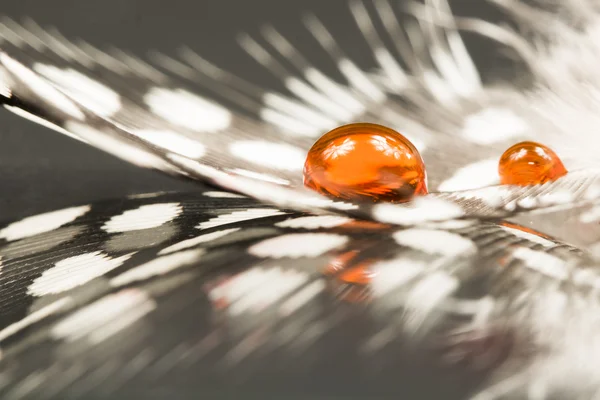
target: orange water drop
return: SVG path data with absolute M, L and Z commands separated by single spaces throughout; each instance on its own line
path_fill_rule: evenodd
M 502 156 L 499 163 L 499 173 L 502 184 L 525 186 L 540 184 L 555 180 L 567 174 L 567 171 L 559 157 L 548 147 L 538 143 L 532 142 L 521 142 L 509 148 Z
M 408 201 L 414 196 L 427 194 L 427 177 L 424 163 L 418 151 L 410 141 L 398 132 L 380 125 L 365 123 L 359 123 L 342 126 L 327 133 L 316 142 L 309 152 L 304 169 L 304 185 L 326 196 L 349 200 L 364 200 L 396 202 L 400 203 Z

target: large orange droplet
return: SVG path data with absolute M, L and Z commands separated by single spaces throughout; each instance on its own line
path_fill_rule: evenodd
M 304 185 L 324 195 L 349 200 L 362 200 L 369 199 L 375 201 L 406 202 L 416 195 L 427 194 L 427 180 L 424 162 L 419 153 L 412 143 L 398 132 L 380 125 L 365 123 L 359 123 L 340 127 L 326 134 L 315 143 L 308 154 L 304 169 Z
M 521 142 L 509 148 L 502 156 L 499 163 L 499 173 L 502 184 L 525 186 L 540 184 L 555 180 L 567 174 L 567 171 L 559 157 L 548 147 L 538 143 L 532 142 Z

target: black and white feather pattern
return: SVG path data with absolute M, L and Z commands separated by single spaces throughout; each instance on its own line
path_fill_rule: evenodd
M 511 379 L 538 373 L 546 390 L 579 388 L 578 381 L 547 380 L 547 367 L 566 375 L 584 344 L 594 340 L 593 300 L 599 278 L 593 258 L 584 250 L 516 224 L 505 222 L 455 221 L 403 229 L 336 216 L 318 216 L 270 207 L 238 195 L 206 189 L 201 195 L 159 194 L 70 208 L 17 221 L 2 227 L 1 314 L 0 344 L 3 350 L 2 373 L 4 398 L 90 398 L 135 398 L 156 394 L 184 398 L 230 390 L 235 399 L 252 390 L 265 396 L 351 394 L 370 396 L 416 391 L 415 399 L 457 389 L 452 382 L 438 387 L 411 381 L 412 374 L 453 373 L 456 379 L 487 375 L 483 388 L 508 373 Z M 370 284 L 353 284 L 327 272 L 348 253 L 355 253 L 343 268 L 366 268 Z M 458 391 L 463 396 L 483 385 L 478 379 Z M 320 383 L 307 393 L 304 389 L 316 379 Z M 495 394 L 493 385 L 482 393 Z M 514 390 L 527 389 L 523 381 Z
M 415 3 L 408 9 L 417 17 L 405 23 L 404 33 L 387 1 L 375 2 L 375 13 L 370 13 L 361 1 L 349 2 L 357 23 L 373 53 L 373 67 L 363 70 L 350 60 L 315 15 L 306 17 L 307 26 L 324 49 L 325 62 L 329 55 L 339 70 L 339 81 L 328 77 L 294 48 L 292 43 L 269 25 L 261 31 L 265 45 L 248 35 L 240 36 L 241 46 L 276 76 L 281 91 L 264 90 L 208 62 L 190 49 L 183 48 L 176 57 L 154 54 L 155 65 L 119 51 L 114 57 L 86 44 L 69 42 L 57 33 L 48 33 L 30 21 L 25 26 L 4 22 L 2 65 L 4 87 L 8 95 L 7 108 L 18 113 L 30 112 L 58 126 L 59 130 L 138 165 L 202 179 L 277 205 L 313 212 L 333 212 L 398 224 L 463 216 L 480 218 L 504 216 L 520 211 L 595 200 L 598 194 L 595 154 L 588 151 L 596 136 L 573 131 L 574 124 L 594 123 L 588 109 L 594 106 L 594 87 L 573 74 L 563 77 L 571 65 L 561 66 L 553 48 L 544 49 L 535 74 L 529 90 L 506 82 L 485 86 L 443 2 L 421 5 Z M 318 136 L 343 123 L 370 120 L 399 129 L 419 147 L 427 165 L 432 194 L 415 202 L 447 203 L 436 213 L 405 221 L 405 206 L 350 204 L 323 198 L 303 188 L 301 171 L 306 153 Z M 541 139 L 559 153 L 572 174 L 559 182 L 535 188 L 498 188 L 497 159 L 510 144 L 523 139 Z M 508 29 L 484 25 L 478 30 L 494 39 L 512 35 Z M 516 43 L 507 39 L 505 45 L 520 53 L 537 51 L 521 36 Z M 593 42 L 582 32 L 572 30 L 573 41 L 590 53 Z M 398 50 L 385 48 L 382 36 L 391 33 Z M 558 89 L 554 80 L 569 81 Z
M 596 398 L 600 392 L 600 376 L 597 372 L 600 229 L 598 158 L 595 153 L 598 102 L 597 71 L 597 5 L 594 1 L 572 0 L 559 4 L 494 0 L 513 27 L 453 15 L 444 0 L 407 3 L 401 16 L 392 1 L 349 2 L 356 24 L 373 56 L 371 60 L 351 60 L 315 15 L 304 20 L 323 50 L 323 60 L 308 60 L 276 29 L 267 25 L 258 36 L 241 35 L 240 45 L 273 75 L 281 90 L 264 89 L 209 62 L 186 47 L 174 55 L 154 54 L 149 62 L 118 51 L 111 54 L 42 29 L 30 20 L 21 25 L 5 19 L 0 26 L 0 93 L 7 109 L 141 166 L 216 184 L 228 192 L 208 188 L 201 194 L 157 194 L 75 207 L 5 224 L 0 230 L 0 346 L 2 353 L 0 388 L 4 398 L 270 397 L 380 397 L 497 399 L 502 398 Z M 319 135 L 340 124 L 365 120 L 389 125 L 407 134 L 424 156 L 433 193 L 403 205 L 338 203 L 303 189 L 301 172 L 306 152 Z M 571 173 L 554 183 L 523 188 L 497 186 L 497 159 L 508 146 L 524 138 L 543 142 L 556 150 Z M 475 32 L 518 59 L 512 67 L 524 81 L 489 80 L 472 60 L 458 30 Z M 367 276 L 366 283 L 351 282 L 340 277 L 348 269 Z M 321 64 L 334 62 L 337 76 L 321 73 Z

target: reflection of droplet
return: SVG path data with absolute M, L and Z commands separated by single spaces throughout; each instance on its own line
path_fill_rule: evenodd
M 551 240 L 553 239 L 549 236 L 543 233 L 530 228 L 515 224 L 510 222 L 505 221 L 501 221 L 500 225 L 508 228 L 515 229 L 522 232 L 537 236 L 544 239 Z
M 567 171 L 559 157 L 549 148 L 541 144 L 533 142 L 521 142 L 508 149 L 502 156 L 499 163 L 499 173 L 502 184 L 525 186 L 541 184 L 555 180 L 567 174 Z
M 374 276 L 374 272 L 371 268 L 374 260 L 370 259 L 359 260 L 360 250 L 353 250 L 344 253 L 331 260 L 323 273 L 329 278 L 328 286 L 331 292 L 338 296 L 341 300 L 354 303 L 367 302 L 370 298 L 370 292 L 369 285 Z
M 360 123 L 340 127 L 326 134 L 315 143 L 308 154 L 304 170 L 304 182 L 306 186 L 324 195 L 350 200 L 361 199 L 380 200 L 392 202 L 406 202 L 416 195 L 427 194 L 426 173 L 424 163 L 418 151 L 410 141 L 396 131 L 379 125 Z
M 363 285 L 367 285 L 370 283 L 373 276 L 373 272 L 369 268 L 371 263 L 369 262 L 367 263 L 359 264 L 359 266 L 348 269 L 342 272 L 338 275 L 337 279 L 345 283 L 352 284 Z
M 384 224 L 369 221 L 359 220 L 353 220 L 340 226 L 342 228 L 346 230 L 372 231 L 383 230 L 388 229 L 392 226 Z

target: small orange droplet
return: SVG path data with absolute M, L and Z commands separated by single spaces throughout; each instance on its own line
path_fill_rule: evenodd
M 509 148 L 502 156 L 499 163 L 499 173 L 502 184 L 525 186 L 540 184 L 555 180 L 567 174 L 567 171 L 560 159 L 551 149 L 541 144 L 533 142 L 521 142 Z
M 324 195 L 350 200 L 362 200 L 369 199 L 374 201 L 407 202 L 415 195 L 427 194 L 427 179 L 424 163 L 418 151 L 409 140 L 396 131 L 380 125 L 365 123 L 359 123 L 340 127 L 326 134 L 315 143 L 309 152 L 304 169 L 304 185 Z

